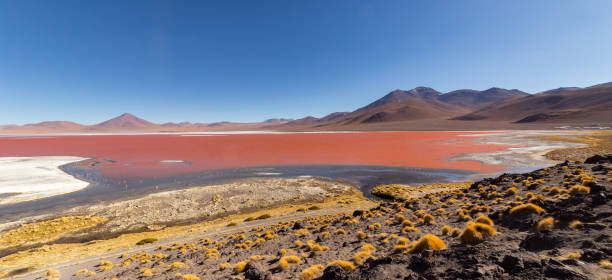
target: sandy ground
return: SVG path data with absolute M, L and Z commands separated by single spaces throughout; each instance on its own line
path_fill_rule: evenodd
M 174 242 L 178 240 L 198 238 L 204 232 L 213 231 L 217 233 L 231 230 L 249 229 L 254 226 L 278 222 L 287 219 L 309 216 L 313 210 L 324 215 L 369 207 L 375 205 L 356 192 L 352 186 L 339 182 L 315 178 L 277 179 L 272 178 L 207 187 L 153 194 L 142 198 L 95 207 L 74 209 L 71 214 L 88 210 L 90 214 L 107 215 L 109 221 L 89 230 L 66 232 L 58 239 L 45 245 L 31 244 L 33 249 L 25 250 L 20 249 L 17 253 L 0 258 L 0 279 L 3 271 L 26 271 L 71 261 L 78 263 L 98 260 L 101 254 L 115 255 L 124 250 L 137 251 L 147 246 L 136 246 L 136 242 L 144 238 L 155 237 L 161 242 Z M 118 235 L 116 233 L 127 228 L 133 229 L 147 225 L 148 230 Z M 244 221 L 251 217 L 259 217 L 265 214 L 271 215 L 270 219 L 256 219 L 251 222 Z M 181 219 L 189 219 L 184 225 L 172 225 Z M 15 248 L 3 248 L 3 252 L 14 251 Z M 235 223 L 236 227 L 228 227 L 228 223 Z M 92 238 L 97 240 L 81 242 Z M 226 196 L 220 197 L 220 192 Z
M 137 199 L 102 204 L 84 207 L 76 207 L 62 214 L 68 216 L 82 214 L 106 217 L 111 220 L 98 230 L 102 232 L 114 233 L 118 232 L 148 230 L 157 229 L 178 223 L 188 223 L 197 220 L 205 220 L 230 214 L 246 212 L 253 209 L 269 208 L 283 203 L 320 202 L 327 198 L 352 190 L 354 186 L 323 178 L 293 178 L 287 179 L 269 178 L 238 180 L 232 183 L 156 193 Z
M 5 204 L 25 201 L 77 191 L 87 187 L 89 183 L 78 179 L 62 171 L 59 166 L 70 163 L 85 160 L 86 158 L 67 156 L 40 156 L 38 157 L 0 157 L 0 204 Z

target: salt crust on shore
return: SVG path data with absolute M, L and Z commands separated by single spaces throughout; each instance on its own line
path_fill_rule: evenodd
M 87 158 L 68 156 L 40 156 L 38 157 L 0 157 L 0 204 L 5 204 L 25 201 L 77 191 L 87 187 L 89 183 L 78 179 L 62 171 L 58 166 L 83 160 Z

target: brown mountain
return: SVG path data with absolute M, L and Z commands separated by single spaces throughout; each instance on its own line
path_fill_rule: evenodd
M 381 98 L 353 112 L 334 113 L 320 119 L 311 117 L 288 123 L 288 127 L 312 126 L 317 128 L 330 127 L 352 127 L 362 124 L 384 123 L 410 121 L 444 119 L 466 114 L 476 109 L 482 108 L 497 102 L 528 95 L 528 94 L 518 90 L 509 90 L 498 88 L 492 88 L 484 91 L 468 90 L 458 90 L 443 94 L 429 87 L 418 87 L 407 91 L 395 90 Z
M 44 121 L 46 122 L 42 122 L 34 124 L 27 124 L 23 126 L 28 127 L 53 130 L 57 129 L 68 130 L 79 130 L 85 127 L 85 126 L 74 122 L 66 121 Z
M 510 98 L 512 98 L 528 96 L 529 94 L 516 89 L 508 90 L 494 87 L 483 91 L 469 90 L 458 90 L 449 92 L 441 95 L 439 99 L 444 102 L 458 106 L 474 109 L 479 109 L 498 102 L 504 101 Z
M 278 129 L 299 130 L 404 130 L 408 129 L 425 130 L 466 129 L 498 129 L 553 128 L 559 125 L 576 125 L 601 124 L 612 125 L 612 82 L 586 88 L 566 87 L 543 92 L 538 94 L 530 94 L 514 89 L 509 90 L 495 87 L 481 91 L 467 89 L 441 93 L 428 87 L 418 87 L 409 91 L 395 90 L 381 98 L 355 111 L 338 115 L 331 119 L 310 117 L 289 123 Z
M 602 85 L 581 89 L 571 88 L 548 91 L 540 94 L 530 95 L 495 104 L 455 118 L 457 120 L 471 120 L 504 121 L 518 123 L 534 123 L 549 122 L 570 123 L 574 122 L 587 123 L 610 123 L 612 120 L 612 85 Z
M 32 133 L 30 132 L 38 133 L 57 132 L 55 131 L 64 132 L 74 132 L 79 131 L 86 127 L 86 126 L 76 123 L 68 121 L 46 121 L 38 123 L 30 124 L 26 124 L 21 126 L 17 125 L 8 125 L 0 126 L 0 131 L 3 131 L 17 133 Z
M 89 130 L 104 131 L 115 131 L 138 130 L 146 130 L 157 129 L 161 126 L 140 118 L 128 113 L 125 113 L 117 117 L 95 125 L 87 127 Z

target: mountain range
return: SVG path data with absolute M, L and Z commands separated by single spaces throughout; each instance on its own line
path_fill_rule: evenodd
M 532 94 L 515 89 L 492 88 L 482 91 L 463 89 L 443 93 L 427 87 L 419 87 L 409 90 L 395 90 L 375 101 L 352 112 L 335 112 L 320 118 L 310 116 L 295 120 L 282 118 L 250 123 L 221 122 L 208 124 L 187 122 L 156 124 L 127 113 L 112 119 L 93 125 L 84 125 L 68 121 L 49 121 L 33 124 L 0 126 L 0 134 L 94 132 L 166 132 L 199 131 L 264 130 L 295 131 L 343 130 L 452 130 L 552 128 L 562 126 L 587 126 L 608 127 L 612 126 L 612 83 L 606 83 L 585 88 L 565 87 Z

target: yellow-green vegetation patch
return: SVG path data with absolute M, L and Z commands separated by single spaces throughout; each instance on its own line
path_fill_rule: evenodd
M 577 160 L 582 161 L 594 154 L 608 154 L 612 153 L 612 131 L 600 131 L 596 132 L 593 132 L 587 135 L 582 135 L 573 137 L 553 136 L 546 136 L 542 137 L 544 140 L 564 142 L 579 143 L 588 145 L 587 147 L 559 149 L 551 151 L 545 154 L 545 156 L 551 159 L 560 161 L 563 160 L 570 160 L 572 161 Z
M 432 184 L 417 186 L 412 186 L 396 184 L 381 185 L 377 186 L 372 190 L 372 194 L 373 194 L 382 198 L 393 199 L 397 199 L 401 200 L 424 195 L 430 193 L 447 190 L 460 189 L 467 188 L 472 184 L 467 182 L 460 183 L 448 183 Z
M 27 224 L 15 229 L 8 231 L 0 236 L 0 248 L 10 247 L 32 243 L 52 241 L 58 239 L 62 234 L 90 228 L 107 221 L 108 219 L 104 217 L 68 216 L 46 221 Z

